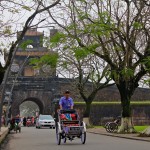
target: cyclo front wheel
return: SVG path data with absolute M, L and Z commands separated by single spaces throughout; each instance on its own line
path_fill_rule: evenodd
M 63 139 L 64 144 L 65 142 L 66 144 L 67 139 L 65 136 Z
M 60 145 L 61 143 L 61 133 L 57 133 L 57 144 Z
M 61 143 L 61 133 L 59 133 L 58 125 L 57 124 L 56 131 L 56 136 L 57 144 L 60 145 Z
M 84 144 L 85 144 L 86 140 L 86 132 L 83 132 L 81 135 L 81 143 Z

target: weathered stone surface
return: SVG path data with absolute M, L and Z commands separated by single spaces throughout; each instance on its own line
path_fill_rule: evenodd
M 40 109 L 40 113 L 49 114 L 47 113 L 52 113 L 52 102 L 55 97 L 55 95 L 60 97 L 66 89 L 70 90 L 71 91 L 71 95 L 75 101 L 83 101 L 75 85 L 75 81 L 72 79 L 52 78 L 28 77 L 19 77 L 14 85 L 15 85 L 13 90 L 12 97 L 12 114 L 15 115 L 19 113 L 19 106 L 25 101 L 32 101 L 38 104 L 38 105 Z M 97 101 L 120 101 L 120 97 L 117 88 L 114 86 L 101 90 L 98 93 L 95 99 Z M 91 115 L 94 124 L 96 124 L 101 121 L 98 121 L 99 117 L 99 113 L 100 115 L 103 113 L 108 113 L 103 115 L 105 117 L 109 117 L 109 113 L 110 115 L 114 114 L 114 116 L 120 115 L 121 109 L 120 107 L 116 106 L 113 109 L 109 107 L 102 110 L 97 106 L 91 112 L 92 116 Z M 150 100 L 150 90 L 146 89 L 138 88 L 132 98 L 134 100 L 142 101 L 143 100 Z M 12 87 L 14 78 L 9 78 L 8 81 L 6 91 L 10 91 L 11 87 Z M 90 92 L 91 88 L 91 86 L 89 83 L 87 86 Z M 143 113 L 143 115 L 139 117 L 145 117 Z M 95 120 L 94 118 L 95 115 Z

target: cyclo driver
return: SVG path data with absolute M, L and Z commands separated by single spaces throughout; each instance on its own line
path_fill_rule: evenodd
M 70 97 L 70 93 L 67 89 L 64 93 L 64 94 L 63 98 L 62 96 L 59 102 L 60 108 L 62 110 L 66 110 L 73 109 L 74 104 L 73 101 L 74 100 Z

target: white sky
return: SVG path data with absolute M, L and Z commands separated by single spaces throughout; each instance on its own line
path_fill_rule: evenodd
M 10 11 L 10 9 L 7 9 L 2 12 L 0 10 L 0 20 L 4 21 L 3 22 L 3 24 L 11 25 L 11 27 L 12 33 L 16 33 L 17 31 L 21 31 L 24 24 L 27 19 L 33 12 L 34 11 L 29 11 L 21 8 L 21 10 L 19 10 L 20 8 L 15 7 L 19 12 L 20 13 L 12 14 Z M 0 49 L 4 50 L 2 49 L 6 48 L 8 50 L 9 50 L 9 46 L 11 43 L 11 42 L 16 40 L 16 34 L 14 34 L 8 37 L 0 36 Z M 37 16 L 33 21 L 32 25 L 37 23 L 38 21 L 44 19 L 42 18 L 47 18 L 49 17 L 45 14 L 47 13 L 42 13 L 42 15 L 37 15 Z M 52 27 L 49 27 L 45 28 L 38 28 L 38 31 L 44 32 L 44 33 L 47 37 L 50 33 L 50 29 L 52 29 Z M 47 25 L 50 26 L 54 26 L 54 24 L 50 24 L 47 22 L 52 22 L 46 19 L 44 22 L 39 25 L 39 27 Z M 33 0 L 29 0 L 27 1 L 23 1 L 28 7 L 32 6 L 32 4 L 30 2 Z M 0 62 L 4 63 L 4 60 L 2 54 L 0 54 Z M 21 0 L 13 0 L 16 2 L 18 1 L 20 4 L 22 3 Z M 12 7 L 12 6 L 14 7 L 13 5 L 9 5 Z M 49 2 L 49 0 L 44 0 L 47 1 Z M 52 2 L 52 0 L 51 0 L 51 4 Z M 3 4 L 2 2 L 3 6 L 5 3 Z M 8 3 L 7 4 L 8 6 Z M 1 29 L 2 31 L 2 28 Z

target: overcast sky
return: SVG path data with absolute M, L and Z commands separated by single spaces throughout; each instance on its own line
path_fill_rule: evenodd
M 11 29 L 13 34 L 11 36 L 7 37 L 1 37 L 0 35 L 0 42 L 1 46 L 0 49 L 2 49 L 7 48 L 5 49 L 9 50 L 9 46 L 11 43 L 11 42 L 16 40 L 16 33 L 17 31 L 21 31 L 24 24 L 27 19 L 33 12 L 34 11 L 28 11 L 24 9 L 19 10 L 20 7 L 15 7 L 19 12 L 20 13 L 13 14 L 9 11 L 12 9 L 7 9 L 2 12 L 0 10 L 1 15 L 0 16 L 0 20 L 3 20 L 3 24 L 6 24 L 11 25 Z M 48 15 L 45 12 L 40 15 L 37 15 L 35 19 L 33 21 L 32 25 L 37 23 L 39 20 L 46 19 L 45 22 L 41 23 L 38 27 L 47 26 L 56 26 L 53 24 L 49 24 L 49 22 L 50 22 L 54 23 L 52 21 L 48 19 Z M 47 37 L 50 33 L 50 29 L 54 28 L 52 27 L 48 27 L 44 28 L 38 28 L 38 31 L 44 32 L 44 33 Z M 30 7 L 33 4 L 29 3 L 33 0 L 27 0 L 29 1 L 24 1 L 25 4 Z M 0 54 L 0 60 L 4 65 L 4 60 L 2 54 Z M 21 0 L 15 0 L 16 3 L 17 1 L 21 3 Z M 0 2 L 4 5 L 6 4 L 4 3 Z M 10 6 L 14 7 L 13 5 Z M 48 0 L 47 0 L 48 2 L 50 1 Z M 52 1 L 51 2 L 52 4 Z M 8 6 L 8 3 L 7 4 Z

